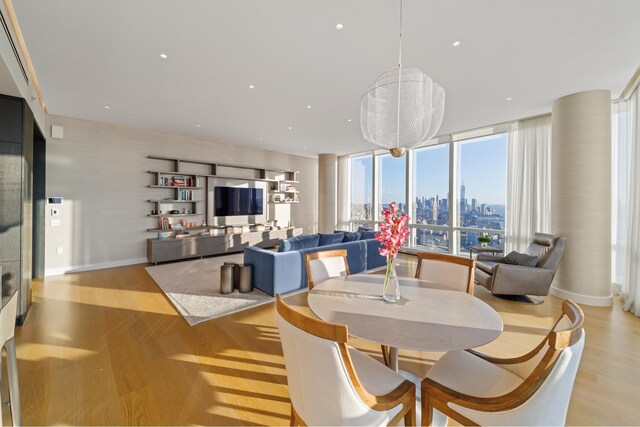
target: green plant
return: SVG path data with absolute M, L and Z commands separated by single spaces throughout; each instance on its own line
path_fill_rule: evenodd
M 478 242 L 483 243 L 489 243 L 491 242 L 491 238 L 489 236 L 485 235 L 482 235 L 477 238 Z

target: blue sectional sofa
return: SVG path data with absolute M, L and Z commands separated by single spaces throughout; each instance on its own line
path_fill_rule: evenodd
M 308 287 L 304 258 L 305 254 L 326 250 L 347 249 L 347 261 L 351 275 L 352 274 L 386 265 L 386 258 L 380 255 L 378 251 L 380 243 L 372 238 L 372 233 L 365 233 L 355 232 L 349 233 L 319 234 L 303 235 L 284 240 L 280 247 L 278 252 L 271 251 L 255 247 L 247 247 L 244 251 L 244 263 L 253 265 L 253 283 L 255 287 L 273 296 L 278 293 L 284 294 Z

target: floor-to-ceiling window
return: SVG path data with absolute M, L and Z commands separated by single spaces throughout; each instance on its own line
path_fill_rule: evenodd
M 376 214 L 387 208 L 391 202 L 396 202 L 402 212 L 407 212 L 406 189 L 406 157 L 394 157 L 389 154 L 376 155 L 377 178 L 376 187 L 377 193 Z
M 457 182 L 459 186 L 458 197 L 458 216 L 457 221 L 460 233 L 458 253 L 468 252 L 468 248 L 479 244 L 477 238 L 481 235 L 487 235 L 492 239 L 488 246 L 503 247 L 503 240 L 505 224 L 506 190 L 506 179 L 507 133 L 500 133 L 486 136 L 455 142 L 457 152 L 456 159 Z
M 350 172 L 350 202 L 349 211 L 352 224 L 366 224 L 373 219 L 373 155 L 369 154 L 350 158 L 350 162 L 349 166 Z
M 440 139 L 436 144 L 407 151 L 403 157 L 396 158 L 384 152 L 350 157 L 350 217 L 352 230 L 363 225 L 374 226 L 380 212 L 393 201 L 397 202 L 401 209 L 410 215 L 410 226 L 412 233 L 408 246 L 416 249 L 461 254 L 467 253 L 470 246 L 479 245 L 477 238 L 481 235 L 487 235 L 492 239 L 490 246 L 503 247 L 505 223 L 507 142 L 508 133 L 494 130 L 486 130 L 479 136 L 455 135 Z
M 412 181 L 413 197 L 411 209 L 412 229 L 412 247 L 442 252 L 449 252 L 449 217 L 450 213 L 449 204 L 449 170 L 450 144 L 442 144 L 434 146 L 416 149 L 412 153 Z

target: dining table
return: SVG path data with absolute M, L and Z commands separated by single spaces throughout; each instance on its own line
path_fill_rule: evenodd
M 308 305 L 317 317 L 325 321 L 347 325 L 349 335 L 390 347 L 390 367 L 415 382 L 420 382 L 417 377 L 399 370 L 398 359 L 399 349 L 438 352 L 446 352 L 474 348 L 495 340 L 502 333 L 503 323 L 498 313 L 484 301 L 468 293 L 452 290 L 436 282 L 406 277 L 398 277 L 401 297 L 396 303 L 388 303 L 381 298 L 385 279 L 385 275 L 364 273 L 332 278 L 316 285 L 308 294 Z

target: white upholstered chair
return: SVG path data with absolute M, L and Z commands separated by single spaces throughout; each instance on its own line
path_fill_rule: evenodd
M 540 344 L 530 352 L 520 357 L 509 359 L 502 359 L 484 355 L 472 350 L 451 352 L 442 357 L 429 371 L 422 383 L 422 425 L 444 425 L 447 416 L 465 425 L 564 425 L 570 398 L 585 340 L 583 326 L 584 316 L 581 309 L 572 301 L 564 300 L 562 314 L 554 327 Z
M 317 284 L 334 277 L 344 276 L 349 275 L 349 270 L 347 262 L 347 250 L 328 250 L 311 253 L 305 255 L 305 262 L 309 289 L 311 289 Z
M 276 318 L 284 355 L 291 403 L 291 425 L 385 425 L 396 424 L 404 418 L 405 425 L 416 425 L 415 384 L 366 355 L 348 346 L 348 333 L 346 325 L 334 324 L 312 318 L 292 309 L 277 294 L 276 299 L 277 309 Z
M 466 292 L 473 295 L 475 265 L 475 261 L 473 260 L 452 255 L 430 252 L 417 252 L 418 264 L 415 278 L 436 282 L 447 287 L 445 288 Z
M 8 379 L 10 404 L 13 425 L 17 426 L 21 426 L 22 424 L 18 378 L 17 363 L 14 335 L 16 319 L 18 299 L 18 293 L 17 290 L 0 311 L 0 347 L 6 348 L 6 355 Z M 2 372 L 1 363 L 2 359 L 0 355 L 0 376 Z M 2 424 L 2 418 L 0 412 L 0 427 Z

